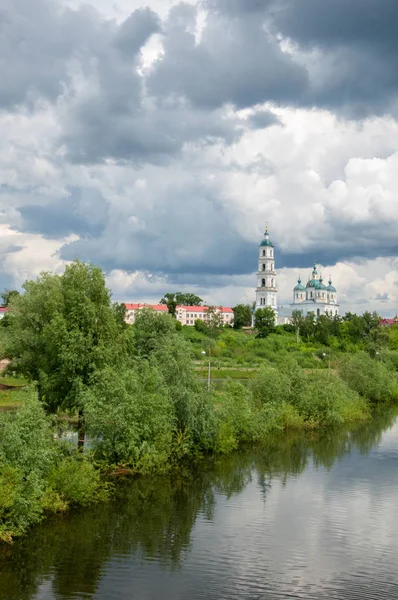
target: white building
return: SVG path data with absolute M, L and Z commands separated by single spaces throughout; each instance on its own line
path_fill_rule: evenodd
M 207 317 L 207 311 L 208 307 L 204 306 L 186 306 L 178 305 L 176 308 L 176 319 L 183 325 L 194 326 L 196 320 L 202 320 L 206 323 Z M 126 304 L 126 321 L 130 324 L 134 323 L 136 312 L 145 308 L 150 308 L 156 312 L 167 313 L 168 309 L 166 305 L 162 304 L 150 305 L 152 304 Z M 221 316 L 221 325 L 232 325 L 234 316 L 232 308 L 223 306 L 215 307 L 215 312 Z
M 274 310 L 276 318 L 278 317 L 277 298 L 276 272 L 275 270 L 274 247 L 269 237 L 268 228 L 266 227 L 264 235 L 264 238 L 259 246 L 257 281 L 256 296 L 256 310 L 268 306 Z
M 318 277 L 316 264 L 314 264 L 312 274 L 304 288 L 300 277 L 293 291 L 293 303 L 290 305 L 292 310 L 300 310 L 305 315 L 314 312 L 315 316 L 326 315 L 334 316 L 339 314 L 339 306 L 337 302 L 337 293 L 330 278 L 327 287 L 323 282 L 322 276 Z

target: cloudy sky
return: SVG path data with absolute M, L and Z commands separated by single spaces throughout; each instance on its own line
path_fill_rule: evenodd
M 211 303 L 232 304 L 254 300 L 257 247 L 267 221 L 276 250 L 281 305 L 288 303 L 299 272 L 305 280 L 314 261 L 319 262 L 325 279 L 331 274 L 344 311 L 372 309 L 386 316 L 395 314 L 398 306 L 398 49 L 398 1 L 381 0 L 195 0 L 182 3 L 167 0 L 0 0 L 0 287 L 14 287 L 46 270 L 60 271 L 73 258 L 93 261 L 104 269 L 116 300 L 156 301 L 168 290 L 192 290 Z

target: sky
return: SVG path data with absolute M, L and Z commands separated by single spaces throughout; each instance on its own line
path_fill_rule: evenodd
M 0 288 L 18 288 L 47 269 L 60 273 L 68 262 L 77 258 L 100 265 L 116 300 L 157 302 L 166 291 L 192 291 L 211 304 L 233 305 L 254 300 L 258 248 L 267 222 L 275 249 L 280 305 L 288 305 L 298 276 L 306 280 L 315 261 L 325 280 L 331 275 L 343 312 L 373 310 L 390 317 L 398 311 L 398 49 L 398 3 L 390 0 L 337 0 L 327 3 L 311 0 L 85 0 L 0 0 Z

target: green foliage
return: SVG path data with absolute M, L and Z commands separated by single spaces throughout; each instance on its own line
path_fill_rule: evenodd
M 364 417 L 367 413 L 366 402 L 359 398 L 358 394 L 349 388 L 347 384 L 343 381 L 329 372 L 314 372 L 306 376 L 303 388 L 294 396 L 293 403 L 304 420 L 315 425 L 332 424 L 337 424 Z
M 166 462 L 170 453 L 173 425 L 172 405 L 166 388 L 159 373 L 145 361 L 140 361 L 135 369 L 118 370 L 107 368 L 97 374 L 92 386 L 84 392 L 82 399 L 85 409 L 87 428 L 94 441 L 94 447 L 97 457 L 109 464 L 123 463 L 139 473 L 162 467 Z
M 234 316 L 234 326 L 233 324 L 234 329 L 240 329 L 246 326 L 246 327 L 251 326 L 252 322 L 252 311 L 250 305 L 239 304 L 233 308 Z
M 137 312 L 134 325 L 135 350 L 140 357 L 147 357 L 164 343 L 164 340 L 176 332 L 174 319 L 171 316 L 156 312 L 150 308 L 145 308 Z
M 208 331 L 208 328 L 203 320 L 199 319 L 196 319 L 194 324 L 195 330 L 206 335 L 207 335 Z
M 303 327 L 304 322 L 304 318 L 302 312 L 299 310 L 295 310 L 292 312 L 291 319 L 291 323 L 293 327 L 296 334 L 296 339 L 298 344 L 299 343 L 300 337 L 300 331 Z
M 29 281 L 24 284 L 25 294 L 14 300 L 6 340 L 6 354 L 12 358 L 13 369 L 30 379 L 38 382 L 39 398 L 44 401 L 48 410 L 54 412 L 58 409 L 77 409 L 81 391 L 90 384 L 91 377 L 96 370 L 110 364 L 118 364 L 124 357 L 128 343 L 128 331 L 120 323 L 120 311 L 110 304 L 110 292 L 106 289 L 104 275 L 100 269 L 76 261 L 67 267 L 62 276 L 44 273 L 35 281 Z
M 54 504 L 54 498 L 62 499 L 65 504 L 62 508 L 68 505 L 75 506 L 85 506 L 106 495 L 106 488 L 104 489 L 100 478 L 100 474 L 88 460 L 81 456 L 68 456 L 58 461 L 49 472 L 47 479 L 48 487 L 45 499 L 49 510 L 49 498 L 52 499 L 52 508 Z
M 268 307 L 258 309 L 256 310 L 254 319 L 255 323 L 255 327 L 257 330 L 257 337 L 261 338 L 265 338 L 272 333 L 275 329 L 275 313 L 271 307 L 267 306 Z
M 193 306 L 201 306 L 203 301 L 200 297 L 192 293 L 184 293 L 179 292 L 175 293 L 166 293 L 159 303 L 169 306 L 169 304 L 174 303 L 176 307 L 178 305 Z
M 207 307 L 205 324 L 207 329 L 207 335 L 212 338 L 215 339 L 220 335 L 222 322 L 220 311 L 219 313 L 214 306 Z
M 14 300 L 20 296 L 20 292 L 16 290 L 12 290 L 4 289 L 2 293 L 1 292 L 1 297 L 3 301 L 2 305 L 6 307 L 8 307 L 13 301 Z
M 390 372 L 385 364 L 371 358 L 365 352 L 361 352 L 345 358 L 339 365 L 339 373 L 343 380 L 354 390 L 364 397 L 373 402 L 384 402 L 395 399 L 396 389 L 396 383 L 392 377 Z
M 21 408 L 17 412 L 0 414 L 0 540 L 9 541 L 14 537 L 25 532 L 29 526 L 41 519 L 46 510 L 63 510 L 70 504 L 86 504 L 104 495 L 102 483 L 92 464 L 75 454 L 68 457 L 64 456 L 61 446 L 53 439 L 51 422 L 44 412 L 42 405 L 33 391 L 19 392 L 25 395 Z

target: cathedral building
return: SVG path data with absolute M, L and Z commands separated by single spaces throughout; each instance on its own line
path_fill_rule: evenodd
M 304 288 L 300 276 L 297 284 L 293 290 L 293 302 L 291 305 L 292 310 L 300 310 L 305 316 L 312 311 L 316 316 L 325 315 L 334 316 L 339 314 L 339 306 L 337 302 L 337 294 L 336 289 L 332 284 L 330 277 L 327 286 L 323 283 L 322 275 L 318 276 L 316 264 L 314 264 L 312 274 Z
M 289 316 L 280 314 L 278 307 L 277 298 L 277 276 L 275 268 L 275 263 L 274 246 L 269 237 L 268 229 L 266 227 L 263 239 L 259 246 L 257 279 L 256 298 L 256 310 L 268 306 L 274 310 L 276 323 L 282 324 L 290 321 L 290 316 L 293 310 L 299 310 L 305 315 L 311 312 L 318 316 L 327 314 L 333 316 L 339 314 L 339 306 L 337 302 L 337 293 L 330 278 L 326 287 L 320 274 L 319 278 L 315 263 L 311 276 L 304 288 L 300 277 L 293 291 L 293 301 L 290 305 Z

